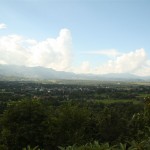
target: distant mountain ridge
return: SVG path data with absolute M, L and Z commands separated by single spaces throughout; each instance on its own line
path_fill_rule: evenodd
M 12 65 L 0 65 L 0 79 L 10 77 L 17 78 L 21 79 L 21 78 L 25 79 L 29 79 L 50 80 L 64 79 L 71 80 L 97 80 L 114 81 L 133 81 L 131 80 L 138 81 L 150 81 L 150 77 L 145 77 L 137 76 L 132 74 L 122 73 L 114 73 L 102 75 L 86 74 L 76 74 L 71 72 L 57 71 L 53 69 L 49 68 L 39 67 L 41 66 L 35 67 L 31 67 Z

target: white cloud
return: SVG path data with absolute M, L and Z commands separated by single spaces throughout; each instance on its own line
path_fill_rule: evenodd
M 4 29 L 7 28 L 6 24 L 2 23 L 0 23 L 0 29 Z
M 72 66 L 73 61 L 72 56 L 72 40 L 70 31 L 67 29 L 62 29 L 59 34 L 57 38 L 48 38 L 45 40 L 39 42 L 34 39 L 26 39 L 22 36 L 16 35 L 0 36 L 0 64 L 11 64 L 31 66 L 40 66 L 52 68 L 56 70 L 71 71 L 78 73 L 90 73 L 95 74 L 118 73 L 132 73 L 140 75 L 150 75 L 150 60 L 148 60 L 147 55 L 144 49 L 138 49 L 134 51 L 127 53 L 121 53 L 114 49 L 98 51 L 83 53 L 86 54 L 99 54 L 100 60 L 102 55 L 111 56 L 108 61 L 104 64 L 99 64 L 92 66 L 95 63 L 87 61 L 83 61 L 80 65 L 76 67 Z M 74 60 L 77 61 L 79 60 Z
M 135 74 L 142 76 L 150 76 L 150 60 L 146 61 L 145 65 L 142 66 L 142 67 L 135 71 Z
M 6 64 L 18 64 L 23 65 L 28 58 L 27 52 L 26 49 L 23 48 L 21 44 L 22 40 L 22 37 L 21 36 L 13 35 L 8 35 L 10 36 L 6 36 L 0 37 L 0 61 Z
M 4 64 L 3 65 L 7 63 L 5 61 L 1 61 L 0 59 L 0 64 Z
M 96 70 L 97 73 L 123 73 L 134 72 L 140 68 L 146 63 L 147 59 L 146 53 L 144 49 L 140 49 L 127 53 L 123 54 L 120 56 L 116 57 L 116 59 L 114 60 L 109 60 L 105 65 L 97 67 Z
M 143 67 L 139 69 L 139 70 L 134 73 L 135 74 L 141 76 L 150 76 L 150 66 L 148 67 L 143 66 Z
M 75 70 L 75 72 L 90 73 L 99 74 L 116 73 L 132 73 L 140 75 L 150 75 L 150 66 L 147 61 L 148 60 L 147 57 L 146 53 L 144 49 L 138 49 L 134 51 L 132 51 L 128 53 L 121 54 L 113 59 L 110 60 L 104 64 L 100 64 L 92 68 L 90 62 L 85 62 L 81 63 L 80 68 L 79 66 L 78 70 Z
M 22 37 L 17 35 L 13 35 L 5 36 L 0 37 L 0 62 L 2 62 L 6 64 L 15 64 L 31 66 L 40 66 L 49 67 L 58 70 L 67 70 L 69 67 L 71 63 L 72 51 L 71 53 L 72 47 L 72 41 L 70 31 L 67 29 L 62 29 L 59 34 L 60 35 L 56 38 L 49 38 L 43 41 L 39 42 L 35 40 L 31 39 L 25 39 Z
M 72 71 L 76 73 L 84 73 L 85 74 L 93 72 L 92 71 L 92 69 L 89 61 L 83 61 L 80 65 L 79 67 L 72 67 L 71 70 Z
M 98 55 L 105 55 L 109 57 L 115 57 L 121 54 L 115 49 L 107 49 L 109 50 L 105 49 L 107 50 L 101 50 L 93 51 L 89 51 L 83 52 L 83 54 L 87 54 Z
M 32 46 L 33 45 L 39 44 L 38 43 L 36 40 L 32 39 L 28 39 L 27 41 L 26 39 L 26 44 L 28 44 Z

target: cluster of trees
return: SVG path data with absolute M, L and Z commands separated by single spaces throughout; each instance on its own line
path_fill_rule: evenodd
M 0 119 L 0 150 L 21 150 L 29 145 L 30 147 L 34 147 L 38 146 L 39 149 L 50 150 L 64 149 L 68 150 L 69 148 L 67 146 L 76 144 L 71 148 L 75 150 L 90 149 L 90 146 L 96 147 L 95 144 L 85 144 L 97 141 L 100 143 L 110 143 L 109 147 L 112 147 L 112 145 L 118 145 L 118 143 L 128 143 L 128 141 L 135 141 L 138 143 L 149 140 L 150 134 L 150 98 L 145 98 L 145 105 L 129 103 L 121 103 L 107 104 L 82 101 L 70 101 L 57 104 L 59 105 L 54 105 L 46 101 L 36 99 L 32 100 L 31 99 L 16 101 L 8 102 L 6 108 L 1 112 Z M 109 144 L 96 144 L 101 147 Z M 130 146 L 130 144 L 126 144 L 126 148 Z M 93 150 L 98 150 L 95 148 L 93 148 Z M 121 145 L 125 146 L 124 144 Z

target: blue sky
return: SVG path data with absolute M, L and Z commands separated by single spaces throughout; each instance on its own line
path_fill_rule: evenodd
M 114 73 L 131 73 L 141 75 L 150 75 L 150 29 L 149 31 L 150 23 L 150 0 L 1 0 L 0 11 L 0 63 L 9 64 L 15 64 L 33 66 L 39 65 L 41 66 L 53 68 L 57 70 L 71 71 L 79 73 L 93 73 L 97 74 Z M 9 44 L 11 42 L 11 49 L 9 45 Z

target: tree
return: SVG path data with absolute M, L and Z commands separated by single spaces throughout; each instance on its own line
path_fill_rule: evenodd
M 9 147 L 7 148 L 13 150 L 19 149 L 18 150 L 28 145 L 34 147 L 38 145 L 39 147 L 43 147 L 43 144 L 44 136 L 46 133 L 47 126 L 45 122 L 47 118 L 47 114 L 45 109 L 41 103 L 39 101 L 35 100 L 24 100 L 17 102 L 9 103 L 8 109 L 3 113 L 1 120 L 2 129 L 1 134 L 1 142 Z

